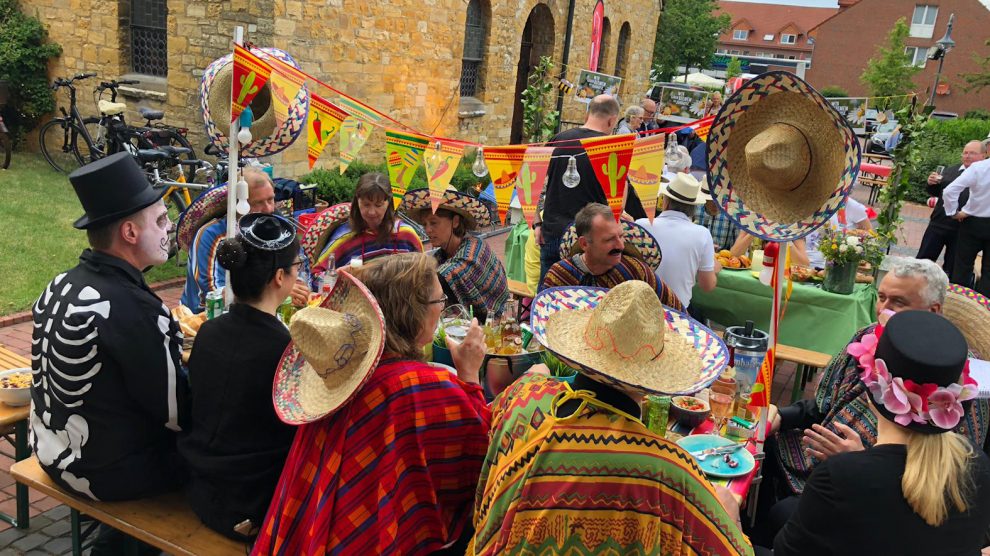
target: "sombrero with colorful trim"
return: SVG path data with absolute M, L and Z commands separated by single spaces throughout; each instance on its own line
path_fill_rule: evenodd
M 180 249 L 189 249 L 197 231 L 208 222 L 227 213 L 227 185 L 223 184 L 205 191 L 196 198 L 185 211 L 181 212 L 176 229 L 176 238 Z
M 254 119 L 250 129 L 253 141 L 241 147 L 241 156 L 250 157 L 268 156 L 279 152 L 290 146 L 304 129 L 309 109 L 309 94 L 305 84 L 287 106 L 288 116 L 282 124 L 278 125 L 272 100 L 274 96 L 282 93 L 273 89 L 273 85 L 271 81 L 265 83 L 251 104 Z M 231 89 L 233 78 L 232 53 L 213 61 L 204 72 L 200 87 L 201 108 L 208 138 L 216 146 L 227 151 L 228 143 L 226 135 L 229 131 L 231 108 Z M 289 54 L 279 49 L 271 48 L 259 48 L 262 53 L 277 59 L 296 68 L 300 67 Z
M 644 282 L 634 280 L 622 283 L 611 289 L 587 287 L 561 287 L 545 289 L 536 296 L 531 307 L 531 327 L 537 340 L 562 361 L 598 381 L 651 394 L 693 394 L 715 381 L 729 362 L 724 342 L 712 331 L 686 315 L 661 305 L 654 289 Z
M 661 249 L 655 238 L 644 228 L 638 224 L 624 220 L 620 220 L 624 245 L 624 253 L 642 260 L 652 269 L 658 268 L 662 259 Z M 581 252 L 575 225 L 573 221 L 565 230 L 560 242 L 560 253 L 567 257 L 575 255 Z
M 491 225 L 491 216 L 487 207 L 475 197 L 452 190 L 446 190 L 444 194 L 442 201 L 439 207 L 461 215 L 471 222 L 469 229 L 483 228 Z M 423 216 L 422 211 L 431 209 L 430 191 L 424 188 L 407 191 L 398 209 L 421 224 Z
M 340 226 L 348 222 L 350 215 L 350 204 L 342 203 L 329 207 L 321 212 L 303 235 L 300 243 L 304 252 L 312 264 L 316 264 L 318 258 L 332 233 Z
M 942 309 L 943 315 L 961 331 L 966 339 L 969 349 L 982 359 L 990 358 L 990 299 L 971 289 L 955 284 L 950 284 Z
M 838 210 L 854 184 L 860 166 L 861 150 L 857 137 L 845 119 L 826 99 L 803 80 L 788 72 L 775 71 L 763 74 L 749 81 L 726 101 L 713 122 L 708 139 L 708 176 L 713 196 L 720 208 L 742 229 L 754 236 L 773 241 L 789 241 L 803 237 L 823 224 Z
M 294 425 L 309 423 L 326 417 L 351 401 L 373 374 L 385 345 L 385 328 L 384 317 L 373 295 L 362 283 L 344 270 L 339 270 L 334 288 L 320 306 L 304 308 L 293 316 L 289 326 L 291 339 L 277 367 L 273 387 L 273 401 L 276 412 L 283 422 Z

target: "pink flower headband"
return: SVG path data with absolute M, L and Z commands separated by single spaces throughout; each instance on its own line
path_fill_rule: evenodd
M 860 341 L 851 343 L 846 351 L 857 360 L 862 370 L 860 377 L 871 393 L 873 400 L 895 416 L 893 421 L 905 427 L 915 423 L 932 425 L 945 430 L 955 429 L 965 412 L 961 403 L 977 396 L 976 382 L 969 375 L 969 361 L 965 364 L 961 375 L 962 385 L 954 383 L 943 387 L 932 383 L 918 384 L 909 379 L 905 380 L 900 377 L 892 377 L 883 359 L 874 359 L 879 339 L 883 332 L 883 325 L 877 325 L 873 332 L 863 336 Z

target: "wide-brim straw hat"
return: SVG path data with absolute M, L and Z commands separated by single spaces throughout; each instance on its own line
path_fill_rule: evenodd
M 180 216 L 176 229 L 176 237 L 179 247 L 186 250 L 190 249 L 193 240 L 197 231 L 208 222 L 227 213 L 227 192 L 228 188 L 225 183 L 205 191 L 196 198 Z
M 969 349 L 982 359 L 990 358 L 990 299 L 971 289 L 955 284 L 951 284 L 948 289 L 942 309 L 943 315 L 961 331 L 966 339 Z
M 282 124 L 278 125 L 272 100 L 273 94 L 271 82 L 266 82 L 252 102 L 253 122 L 250 128 L 253 141 L 241 147 L 240 156 L 253 157 L 271 156 L 290 146 L 305 128 L 309 107 L 309 93 L 305 84 L 288 104 L 288 116 Z M 233 78 L 232 53 L 213 61 L 205 70 L 200 87 L 201 108 L 209 140 L 220 149 L 228 149 L 227 135 L 231 119 L 231 90 Z M 279 49 L 271 48 L 260 48 L 261 52 L 295 67 L 300 67 L 289 54 Z M 265 55 L 258 55 L 264 61 Z
M 655 238 L 644 228 L 638 224 L 624 220 L 620 220 L 624 245 L 623 253 L 644 261 L 652 269 L 658 268 L 662 259 L 661 249 Z M 573 221 L 565 230 L 560 242 L 560 253 L 566 258 L 582 252 L 578 239 L 575 225 Z
M 304 308 L 293 316 L 289 326 L 292 339 L 278 365 L 274 380 L 273 401 L 276 412 L 283 422 L 295 425 L 309 423 L 330 415 L 351 401 L 371 377 L 383 352 L 385 341 L 385 329 L 384 316 L 370 291 L 359 281 L 344 270 L 339 270 L 334 288 L 320 306 Z
M 828 221 L 839 209 L 854 184 L 860 167 L 861 149 L 857 137 L 845 119 L 826 99 L 803 80 L 788 72 L 775 71 L 763 74 L 749 81 L 726 101 L 714 121 L 708 139 L 708 174 L 713 196 L 722 210 L 742 229 L 754 236 L 773 241 L 788 241 L 801 238 Z
M 312 264 L 316 263 L 329 238 L 336 229 L 349 221 L 350 213 L 350 204 L 342 203 L 323 210 L 302 236 L 301 247 Z
M 654 289 L 644 282 L 632 280 L 622 283 L 611 289 L 587 287 L 567 287 L 549 288 L 539 293 L 532 303 L 531 325 L 535 338 L 559 359 L 597 381 L 650 394 L 693 394 L 715 381 L 727 365 L 728 357 L 726 347 L 718 335 L 686 315 L 661 305 Z
M 438 209 L 445 209 L 460 215 L 471 222 L 468 226 L 475 229 L 491 226 L 491 216 L 487 207 L 475 197 L 452 190 L 446 190 Z M 398 209 L 421 224 L 424 218 L 423 211 L 432 209 L 430 198 L 430 191 L 426 189 L 414 189 L 406 192 Z
M 660 194 L 678 202 L 690 205 L 701 205 L 708 201 L 709 197 L 703 193 L 702 183 L 689 174 L 680 172 L 668 183 L 662 183 L 660 189 Z

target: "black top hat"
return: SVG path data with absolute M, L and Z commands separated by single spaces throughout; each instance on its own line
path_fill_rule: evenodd
M 84 215 L 74 222 L 74 226 L 79 229 L 95 228 L 133 214 L 151 205 L 163 197 L 167 189 L 163 188 L 157 191 L 152 188 L 146 175 L 130 154 L 126 152 L 120 152 L 98 160 L 73 171 L 68 177 L 85 211 Z
M 932 384 L 943 388 L 959 381 L 968 357 L 967 343 L 963 335 L 950 321 L 939 315 L 926 311 L 905 311 L 892 316 L 884 327 L 876 348 L 875 358 L 883 360 L 892 378 L 900 377 L 904 381 L 910 380 L 919 385 Z M 915 423 L 908 425 L 909 429 L 928 434 L 942 433 L 947 430 L 928 423 Z M 892 422 L 896 415 L 884 407 L 883 403 L 873 403 L 877 410 Z

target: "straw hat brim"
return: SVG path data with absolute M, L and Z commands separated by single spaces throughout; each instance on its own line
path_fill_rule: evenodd
M 708 139 L 708 176 L 713 196 L 720 208 L 742 229 L 755 236 L 772 241 L 789 241 L 803 237 L 823 224 L 838 211 L 853 185 L 859 170 L 861 150 L 857 137 L 844 118 L 823 96 L 798 77 L 788 72 L 775 71 L 763 74 L 749 81 L 725 102 L 714 121 Z M 800 129 L 807 140 L 811 155 L 810 169 L 801 184 L 789 192 L 769 188 L 750 177 L 745 152 L 748 141 L 778 122 Z
M 724 344 L 717 334 L 686 315 L 665 307 L 663 315 L 667 328 L 664 338 L 664 351 L 658 358 L 645 365 L 633 367 L 627 362 L 589 347 L 584 338 L 584 330 L 594 308 L 607 292 L 606 288 L 578 287 L 560 287 L 543 290 L 534 301 L 531 310 L 531 325 L 535 338 L 559 359 L 597 381 L 650 394 L 686 395 L 695 393 L 715 381 L 728 363 L 728 355 Z
M 622 237 L 624 244 L 624 253 L 643 261 L 652 269 L 658 268 L 662 260 L 662 252 L 659 244 L 650 232 L 638 224 L 621 219 Z M 569 257 L 582 252 L 578 239 L 575 225 L 572 221 L 561 237 L 560 252 Z
M 445 209 L 460 215 L 471 222 L 470 226 L 476 228 L 483 228 L 491 225 L 491 218 L 487 207 L 475 197 L 455 191 L 447 190 L 444 194 L 441 204 L 438 208 Z M 424 219 L 423 209 L 432 210 L 429 189 L 417 189 L 406 192 L 400 205 L 399 210 L 407 215 L 421 225 Z
M 303 235 L 300 244 L 312 264 L 316 264 L 317 260 L 322 252 L 329 238 L 336 229 L 349 221 L 350 213 L 350 204 L 342 203 L 328 208 L 323 211 Z
M 325 379 L 320 377 L 315 370 L 305 359 L 293 341 L 287 347 L 276 370 L 273 391 L 273 401 L 276 412 L 280 419 L 287 424 L 296 425 L 313 422 L 331 415 L 351 401 L 373 375 L 384 348 L 385 324 L 383 315 L 371 292 L 359 281 L 344 270 L 340 270 L 333 291 L 319 307 L 355 315 L 369 332 L 363 356 L 354 358 L 351 364 L 339 371 L 332 373 Z
M 697 196 L 693 201 L 687 200 L 672 193 L 670 189 L 670 182 L 666 183 L 661 183 L 660 190 L 660 194 L 665 196 L 674 201 L 689 205 L 697 206 L 705 204 L 709 200 L 708 196 L 700 192 L 700 189 Z
M 227 209 L 227 184 L 222 184 L 206 191 L 199 195 L 180 216 L 176 231 L 177 243 L 181 249 L 189 250 L 196 233 L 204 224 L 226 213 Z
M 984 359 L 990 358 L 990 299 L 975 291 L 959 285 L 951 284 L 948 289 L 942 309 L 943 315 L 963 333 L 969 347 L 979 358 Z

